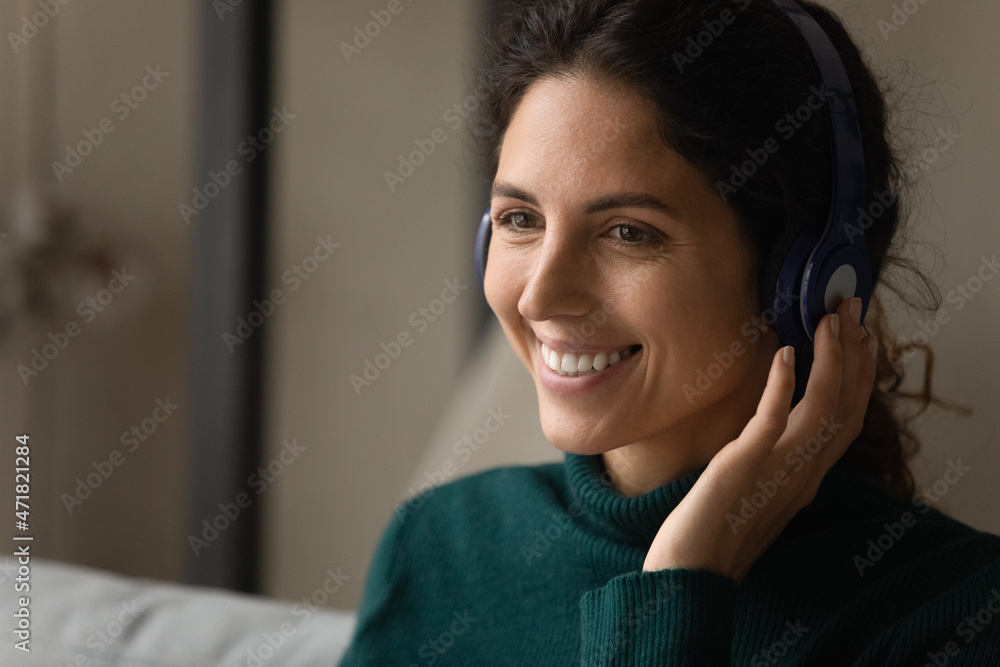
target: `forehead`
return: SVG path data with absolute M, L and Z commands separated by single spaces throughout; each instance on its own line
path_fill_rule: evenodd
M 704 187 L 704 179 L 698 171 L 664 143 L 658 131 L 653 105 L 637 92 L 626 87 L 579 77 L 565 78 L 546 77 L 533 82 L 514 113 L 503 139 L 497 178 L 535 189 L 543 196 L 546 188 L 555 190 L 571 188 L 592 197 L 594 188 L 602 189 L 689 190 L 696 180 Z

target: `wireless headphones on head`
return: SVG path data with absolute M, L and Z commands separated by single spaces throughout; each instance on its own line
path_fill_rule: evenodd
M 821 236 L 813 229 L 804 230 L 793 242 L 781 266 L 774 295 L 774 329 L 783 345 L 791 345 L 800 350 L 814 340 L 815 331 L 824 314 L 835 312 L 844 298 L 855 296 L 862 298 L 862 322 L 867 312 L 872 290 L 871 264 L 862 225 L 856 224 L 850 216 L 864 212 L 866 184 L 863 147 L 855 102 L 848 76 L 836 49 L 827 35 L 811 16 L 792 0 L 772 0 L 786 17 L 796 26 L 812 55 L 812 59 L 826 96 L 826 115 L 830 138 L 832 162 L 832 203 L 825 229 Z M 476 240 L 475 259 L 479 281 L 483 285 L 492 227 L 489 207 L 480 222 Z

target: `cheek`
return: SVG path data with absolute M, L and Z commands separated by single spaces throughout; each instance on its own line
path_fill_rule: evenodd
M 677 394 L 683 396 L 683 405 L 695 408 L 704 407 L 738 390 L 750 379 L 748 375 L 754 367 L 756 350 L 741 332 L 737 313 L 715 313 L 685 334 L 688 351 L 679 360 L 677 355 L 672 355 L 676 373 L 673 390 Z
M 647 360 L 660 392 L 680 391 L 685 383 L 692 383 L 702 375 L 698 371 L 714 373 L 713 384 L 719 383 L 728 387 L 741 374 L 739 370 L 747 364 L 750 340 L 742 333 L 743 325 L 750 321 L 754 314 L 748 307 L 737 283 L 723 285 L 710 280 L 690 280 L 687 272 L 653 284 L 646 284 L 635 293 L 654 296 L 633 300 L 634 305 L 627 317 L 635 331 L 642 331 L 649 344 Z M 724 366 L 722 375 L 715 366 Z
M 502 257 L 489 258 L 485 271 L 483 288 L 487 302 L 502 323 L 517 314 L 517 303 L 520 293 L 515 281 L 510 279 L 511 275 L 503 265 Z
M 518 276 L 525 274 L 515 272 L 512 267 L 505 264 L 501 253 L 496 257 L 491 257 L 487 263 L 483 288 L 487 302 L 499 321 L 511 347 L 528 369 L 532 370 L 532 362 L 522 319 L 517 306 L 524 288 Z
M 719 336 L 725 318 L 719 311 L 719 302 L 710 284 L 690 278 L 691 270 L 682 271 L 678 270 L 663 272 L 654 279 L 642 281 L 631 281 L 627 291 L 619 291 L 617 302 L 623 304 L 622 313 L 634 330 L 642 332 L 654 346 L 670 351 L 675 364 L 705 347 L 711 347 L 713 340 Z

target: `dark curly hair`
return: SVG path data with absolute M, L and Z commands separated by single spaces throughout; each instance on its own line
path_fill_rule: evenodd
M 630 87 L 653 103 L 662 140 L 715 183 L 737 216 L 742 236 L 756 259 L 761 310 L 771 306 L 781 261 L 802 228 L 825 226 L 831 199 L 829 133 L 823 113 L 781 129 L 776 123 L 805 104 L 819 84 L 802 36 L 770 0 L 531 0 L 516 7 L 488 36 L 473 138 L 488 181 L 496 176 L 503 136 L 528 87 L 540 77 L 581 76 Z M 817 4 L 805 1 L 799 4 L 817 21 L 837 48 L 852 84 L 863 138 L 866 175 L 866 209 L 872 214 L 866 233 L 875 283 L 915 307 L 937 311 L 941 302 L 940 292 L 915 264 L 895 252 L 904 248 L 902 222 L 906 217 L 907 168 L 891 139 L 889 108 L 878 81 L 837 16 Z M 866 330 L 880 341 L 876 382 L 860 433 L 841 460 L 875 479 L 896 495 L 913 497 L 914 479 L 908 464 L 920 445 L 909 424 L 932 402 L 956 409 L 931 395 L 932 354 L 928 345 L 898 341 L 887 326 L 884 307 L 876 290 L 865 319 Z M 735 166 L 747 161 L 747 151 L 761 147 L 778 139 L 779 149 L 739 187 L 726 190 Z M 917 347 L 925 353 L 924 391 L 915 394 L 900 392 L 905 362 Z M 925 298 L 921 306 L 883 275 L 889 263 L 913 273 Z M 796 354 L 796 402 L 802 397 L 813 359 L 811 348 Z M 896 413 L 900 398 L 917 399 L 920 408 L 908 417 Z

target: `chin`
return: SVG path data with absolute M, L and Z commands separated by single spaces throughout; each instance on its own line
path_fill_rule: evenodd
M 614 448 L 603 447 L 596 444 L 589 446 L 581 446 L 579 442 L 573 441 L 563 441 L 546 436 L 549 442 L 557 449 L 564 452 L 582 455 L 600 455 Z
M 547 440 L 555 447 L 563 452 L 585 455 L 591 455 L 602 454 L 629 443 L 619 442 L 617 438 L 613 439 L 605 433 L 608 429 L 596 428 L 592 425 L 576 422 L 572 415 L 560 416 L 553 415 L 553 409 L 540 404 L 540 418 L 542 430 Z M 566 423 L 566 419 L 575 421 L 575 427 Z M 616 428 L 611 430 L 621 433 Z

